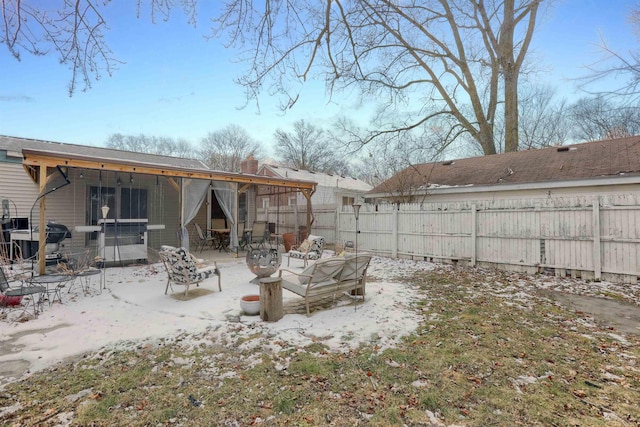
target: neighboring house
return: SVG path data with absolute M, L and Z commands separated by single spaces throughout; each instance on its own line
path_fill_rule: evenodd
M 195 221 L 205 228 L 210 227 L 214 205 L 224 212 L 230 229 L 238 220 L 238 195 L 241 185 L 244 190 L 264 185 L 312 194 L 316 183 L 210 170 L 199 160 L 130 152 L 105 148 L 67 144 L 0 135 L 0 196 L 3 218 L 21 218 L 21 226 L 41 226 L 52 220 L 71 229 L 72 237 L 64 242 L 69 250 L 83 249 L 97 246 L 102 223 L 106 223 L 107 236 L 112 229 L 113 241 L 104 245 L 114 248 L 111 260 L 136 259 L 137 253 L 127 254 L 127 250 L 140 245 L 157 249 L 162 244 L 174 245 L 185 242 L 185 233 Z M 107 218 L 103 218 L 103 207 L 108 207 Z M 14 225 L 5 223 L 4 229 Z
M 306 223 L 312 223 L 311 233 L 324 236 L 326 242 L 333 242 L 335 237 L 335 229 L 336 209 L 345 206 L 351 206 L 355 201 L 372 188 L 369 184 L 352 177 L 291 168 L 269 164 L 264 164 L 256 171 L 259 176 L 277 177 L 317 182 L 316 190 L 311 197 L 309 205 L 306 200 L 299 194 L 274 192 L 264 196 L 257 195 L 257 211 L 260 218 L 266 220 L 271 223 L 272 231 L 279 234 L 287 232 L 295 232 L 299 230 L 298 240 L 302 240 L 307 233 Z
M 509 199 L 525 197 L 530 198 L 544 198 L 552 196 L 596 196 L 611 193 L 626 193 L 640 190 L 640 136 L 623 138 L 469 158 L 411 166 L 375 187 L 366 196 L 368 200 L 375 203 L 386 202 L 400 203 L 405 202 L 426 202 Z
M 313 208 L 328 207 L 334 208 L 338 206 L 351 205 L 356 197 L 364 194 L 372 189 L 372 186 L 356 178 L 337 174 L 331 174 L 268 164 L 264 164 L 257 170 L 257 175 L 263 176 L 287 178 L 292 179 L 309 181 L 313 181 L 317 183 L 316 191 L 311 198 Z M 306 207 L 306 200 L 299 194 L 280 199 L 280 206 L 291 206 L 296 205 L 302 207 Z M 275 206 L 277 199 L 273 197 L 267 202 L 269 206 Z M 258 207 L 267 207 L 263 205 Z
M 367 203 L 360 212 L 359 243 L 361 249 L 383 254 L 421 259 L 440 259 L 528 272 L 554 271 L 559 276 L 570 275 L 585 279 L 626 281 L 636 283 L 640 275 L 640 152 L 640 136 L 608 140 L 416 165 L 408 168 L 372 189 L 366 196 Z M 340 241 L 354 239 L 352 214 L 346 208 L 338 221 Z

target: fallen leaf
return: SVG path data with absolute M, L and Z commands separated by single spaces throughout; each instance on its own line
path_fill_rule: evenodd
M 574 390 L 573 393 L 576 397 L 583 398 L 587 396 L 587 395 L 584 390 L 578 389 L 576 390 Z

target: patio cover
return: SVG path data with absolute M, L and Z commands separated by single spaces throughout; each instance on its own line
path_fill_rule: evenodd
M 153 163 L 142 153 L 138 159 L 124 159 L 115 155 L 111 157 L 104 157 L 107 152 L 118 153 L 118 150 L 107 150 L 95 147 L 82 147 L 83 153 L 72 152 L 68 149 L 64 152 L 22 148 L 23 160 L 23 166 L 34 182 L 39 184 L 41 194 L 45 189 L 48 168 L 78 168 L 122 172 L 136 173 L 174 178 L 235 183 L 242 186 L 240 191 L 250 185 L 286 188 L 301 192 L 307 200 L 307 229 L 311 228 L 312 219 L 311 208 L 311 197 L 316 189 L 316 182 L 308 181 L 210 170 L 210 169 L 185 167 L 183 162 L 179 165 Z M 45 197 L 41 197 L 39 211 L 39 228 L 44 230 L 46 225 L 45 212 Z M 39 244 L 40 253 L 43 253 L 45 244 L 45 234 L 41 232 Z M 44 275 L 45 267 L 45 257 L 39 257 L 39 272 Z M 174 180 L 170 180 L 177 189 L 181 189 L 181 184 Z M 181 228 L 186 226 L 183 214 L 181 221 Z M 163 155 L 162 158 L 169 160 L 173 158 Z M 180 163 L 180 159 L 175 157 L 176 163 Z M 100 153 L 90 153 L 97 149 Z M 157 155 L 153 160 L 161 158 Z M 56 148 L 62 148 L 59 144 Z

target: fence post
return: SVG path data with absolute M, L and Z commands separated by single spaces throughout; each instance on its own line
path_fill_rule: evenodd
M 477 261 L 477 207 L 474 203 L 471 206 L 471 266 L 475 266 Z
M 337 245 L 341 243 L 340 235 L 341 221 L 341 217 L 340 213 L 341 209 L 341 206 L 337 206 L 336 209 L 335 233 L 334 250 L 337 246 Z
M 593 206 L 593 253 L 594 275 L 594 281 L 601 281 L 602 266 L 601 253 L 601 245 L 600 222 L 600 198 L 599 196 L 594 199 Z
M 392 240 L 391 242 L 392 258 L 398 258 L 398 218 L 399 218 L 397 206 L 394 206 L 392 213 Z

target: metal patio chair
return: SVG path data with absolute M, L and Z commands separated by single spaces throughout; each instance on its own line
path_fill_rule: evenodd
M 249 244 L 252 248 L 256 248 L 261 247 L 269 240 L 270 233 L 267 227 L 267 222 L 254 222 L 251 232 L 250 244 Z
M 195 223 L 194 226 L 196 230 L 196 237 L 197 237 L 195 250 L 199 250 L 199 252 L 203 252 L 202 251 L 207 244 L 210 248 L 214 248 L 217 244 L 217 241 L 215 237 L 204 233 L 202 229 L 198 223 Z
M 34 317 L 38 317 L 39 312 L 41 312 L 45 294 L 47 293 L 47 288 L 44 286 L 30 284 L 27 277 L 16 275 L 8 277 L 5 273 L 4 268 L 0 265 L 0 307 L 4 310 L 13 306 L 18 307 L 22 300 L 26 297 L 30 300 L 27 304 L 23 306 L 23 313 L 27 311 L 31 304 L 33 308 Z M 19 283 L 19 287 L 14 285 Z

